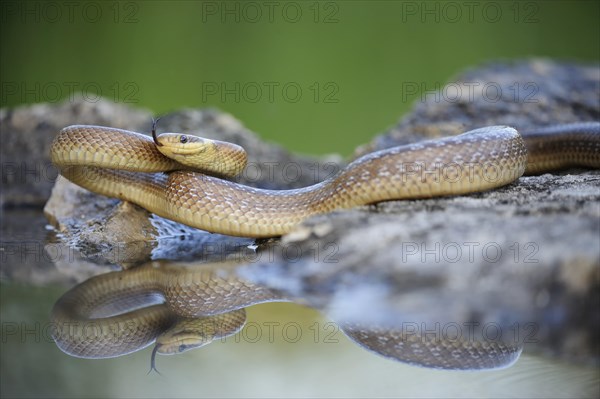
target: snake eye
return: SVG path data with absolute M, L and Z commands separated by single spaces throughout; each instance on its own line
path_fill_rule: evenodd
M 187 346 L 185 344 L 181 344 L 178 349 L 180 353 L 181 352 L 182 352 L 186 350 Z
M 184 144 L 188 142 L 188 137 L 185 135 L 181 135 L 180 138 L 180 142 Z

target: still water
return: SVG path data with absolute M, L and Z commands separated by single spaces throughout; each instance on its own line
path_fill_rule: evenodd
M 5 397 L 281 397 L 596 397 L 600 384 L 600 376 L 597 368 L 569 364 L 561 361 L 524 355 L 512 367 L 502 370 L 478 372 L 442 371 L 410 366 L 378 356 L 353 343 L 332 323 L 315 310 L 291 303 L 273 303 L 256 305 L 247 309 L 249 319 L 244 329 L 238 334 L 177 356 L 158 356 L 157 366 L 161 374 L 149 372 L 151 348 L 118 358 L 89 360 L 72 357 L 60 351 L 52 340 L 49 318 L 53 303 L 75 282 L 66 282 L 49 258 L 36 251 L 36 244 L 43 245 L 49 233 L 46 220 L 39 210 L 4 211 L 2 225 L 1 344 L 1 393 Z

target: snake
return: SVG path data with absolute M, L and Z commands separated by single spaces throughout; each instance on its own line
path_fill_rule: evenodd
M 249 187 L 227 179 L 243 171 L 247 161 L 245 150 L 235 144 L 178 133 L 157 134 L 153 125 L 152 136 L 109 127 L 78 125 L 63 128 L 51 144 L 51 159 L 67 179 L 95 193 L 132 202 L 160 216 L 197 228 L 216 233 L 259 238 L 285 235 L 304 220 L 314 215 L 390 200 L 426 198 L 474 193 L 510 184 L 525 174 L 536 174 L 573 167 L 600 168 L 600 122 L 583 122 L 544 127 L 522 132 L 507 126 L 484 127 L 459 135 L 380 150 L 356 159 L 334 176 L 322 182 L 301 189 L 271 190 Z M 178 353 L 201 346 L 215 339 L 235 334 L 245 323 L 245 308 L 257 303 L 287 300 L 266 288 L 215 273 L 222 265 L 186 268 L 153 264 L 143 267 L 97 276 L 69 290 L 55 303 L 51 318 L 55 325 L 54 339 L 61 350 L 73 356 L 96 358 L 119 356 L 155 344 L 151 363 L 154 369 L 154 355 Z M 459 342 L 410 342 L 396 331 L 342 324 L 341 328 L 348 337 L 368 349 L 407 363 L 446 369 L 476 369 L 506 367 L 517 359 L 522 348 L 501 343 Z
M 308 187 L 288 190 L 268 190 L 246 186 L 223 178 L 241 172 L 246 164 L 246 154 L 242 148 L 234 144 L 175 133 L 153 134 L 154 139 L 138 133 L 113 128 L 81 125 L 67 127 L 61 130 L 51 145 L 51 160 L 67 179 L 93 192 L 135 203 L 155 214 L 190 226 L 215 233 L 247 237 L 271 237 L 284 235 L 310 216 L 389 200 L 410 199 L 464 194 L 496 188 L 513 182 L 526 172 L 533 173 L 570 166 L 598 167 L 600 160 L 598 148 L 598 123 L 582 123 L 573 125 L 563 125 L 559 130 L 543 129 L 524 135 L 509 127 L 486 127 L 455 136 L 386 149 L 368 154 L 355 160 L 333 177 Z M 189 164 L 197 161 L 201 172 Z

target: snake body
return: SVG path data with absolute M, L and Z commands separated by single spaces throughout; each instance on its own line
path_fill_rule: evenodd
M 312 186 L 294 190 L 266 190 L 246 186 L 191 170 L 189 166 L 163 155 L 148 136 L 124 130 L 93 126 L 72 126 L 62 129 L 54 141 L 51 150 L 52 161 L 69 180 L 89 190 L 135 203 L 160 216 L 215 233 L 252 237 L 269 237 L 283 235 L 303 220 L 313 215 L 394 199 L 423 198 L 470 193 L 506 185 L 521 176 L 527 168 L 527 173 L 539 173 L 544 170 L 573 166 L 599 167 L 600 163 L 599 123 L 582 123 L 535 131 L 523 137 L 514 129 L 507 127 L 482 128 L 461 135 L 383 150 L 366 155 L 354 161 L 333 178 Z M 217 175 L 240 171 L 245 163 L 239 150 L 226 143 L 208 141 L 210 148 L 225 148 L 217 152 L 220 158 L 213 162 Z
M 525 174 L 530 175 L 544 173 L 550 171 L 565 169 L 571 167 L 581 167 L 595 169 L 600 168 L 600 123 L 594 122 L 582 122 L 578 123 L 554 125 L 522 132 L 528 153 L 527 163 Z
M 160 216 L 215 233 L 253 237 L 271 237 L 285 234 L 307 217 L 317 214 L 393 199 L 418 198 L 474 192 L 501 186 L 513 181 L 523 174 L 528 154 L 521 136 L 512 128 L 480 130 L 454 137 L 384 150 L 359 158 L 331 179 L 306 188 L 290 190 L 267 190 L 249 187 L 219 178 L 192 171 L 161 154 L 148 136 L 105 127 L 73 126 L 62 130 L 52 145 L 52 160 L 69 180 L 94 192 L 135 203 Z M 441 173 L 459 173 L 461 176 L 440 176 Z M 169 173 L 152 173 L 160 170 L 173 171 Z
M 61 130 L 52 145 L 51 156 L 63 175 L 76 184 L 101 194 L 133 202 L 161 216 L 208 231 L 240 236 L 265 237 L 285 234 L 303 220 L 313 215 L 393 199 L 420 198 L 476 192 L 505 185 L 519 178 L 524 172 L 536 173 L 573 166 L 600 168 L 600 123 L 593 122 L 542 128 L 522 135 L 508 127 L 483 128 L 457 136 L 387 149 L 366 155 L 356 160 L 331 179 L 306 188 L 290 190 L 265 190 L 244 186 L 215 176 L 240 172 L 246 162 L 238 147 L 206 140 L 199 152 L 203 154 L 211 152 L 220 156 L 211 170 L 211 161 L 203 161 L 211 175 L 191 170 L 190 166 L 165 156 L 163 152 L 191 153 L 186 136 L 174 134 L 153 140 L 141 134 L 112 128 L 92 126 L 71 126 Z M 176 342 L 180 351 L 199 346 L 217 337 L 234 333 L 242 327 L 245 319 L 243 308 L 253 304 L 284 299 L 266 289 L 226 277 L 217 276 L 207 268 L 181 270 L 176 268 L 150 266 L 93 278 L 67 292 L 55 305 L 51 318 L 56 323 L 55 340 L 62 350 L 75 356 L 90 357 L 116 356 L 143 348 L 159 338 L 155 352 L 176 353 L 171 343 L 161 343 L 161 334 L 176 326 L 182 327 L 166 335 Z M 346 326 L 345 333 L 363 346 L 406 362 L 440 368 L 487 368 L 507 366 L 519 356 L 520 348 L 516 346 L 486 345 L 467 343 L 425 343 L 408 345 L 400 351 L 404 337 L 390 333 L 384 341 L 368 330 Z M 191 322 L 199 318 L 201 331 Z

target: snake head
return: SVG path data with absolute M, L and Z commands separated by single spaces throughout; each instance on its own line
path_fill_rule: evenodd
M 153 139 L 155 140 L 155 144 L 160 147 L 167 147 L 165 148 L 160 148 L 159 151 L 168 151 L 176 154 L 187 155 L 206 151 L 208 145 L 212 143 L 212 140 L 206 139 L 192 135 L 188 135 L 179 133 L 163 133 L 159 135 L 153 135 Z
M 241 147 L 228 143 L 220 142 L 191 135 L 176 133 L 163 133 L 156 138 L 158 151 L 167 157 L 176 161 L 192 170 L 197 170 L 205 173 L 218 175 L 233 176 L 238 174 L 245 166 L 246 162 L 245 153 Z M 244 155 L 242 162 L 239 159 L 240 148 Z
M 211 334 L 202 330 L 208 327 L 201 319 L 192 319 L 193 321 L 189 323 L 196 325 L 191 329 L 186 326 L 181 327 L 176 325 L 176 326 L 165 332 L 157 338 L 155 350 L 158 353 L 165 355 L 179 354 L 186 351 L 202 347 L 213 341 L 215 333 Z
M 152 136 L 157 149 L 161 153 L 168 158 L 172 159 L 192 170 L 196 170 L 213 175 L 232 177 L 240 173 L 246 167 L 247 157 L 244 149 L 236 144 L 203 138 L 197 136 L 178 133 L 163 133 L 159 135 L 156 134 L 156 121 L 153 121 Z
M 176 354 L 204 346 L 213 341 L 216 333 L 216 327 L 214 322 L 208 317 L 201 317 L 199 318 L 183 318 L 170 328 L 165 331 L 157 338 L 156 342 L 157 352 L 165 355 Z
M 161 334 L 157 339 L 151 357 L 151 367 L 149 372 L 154 371 L 160 374 L 156 367 L 156 354 L 169 355 L 179 354 L 194 349 L 202 347 L 212 342 L 215 338 L 214 327 L 210 321 L 205 318 L 197 319 L 185 319 L 179 322 L 169 329 Z

